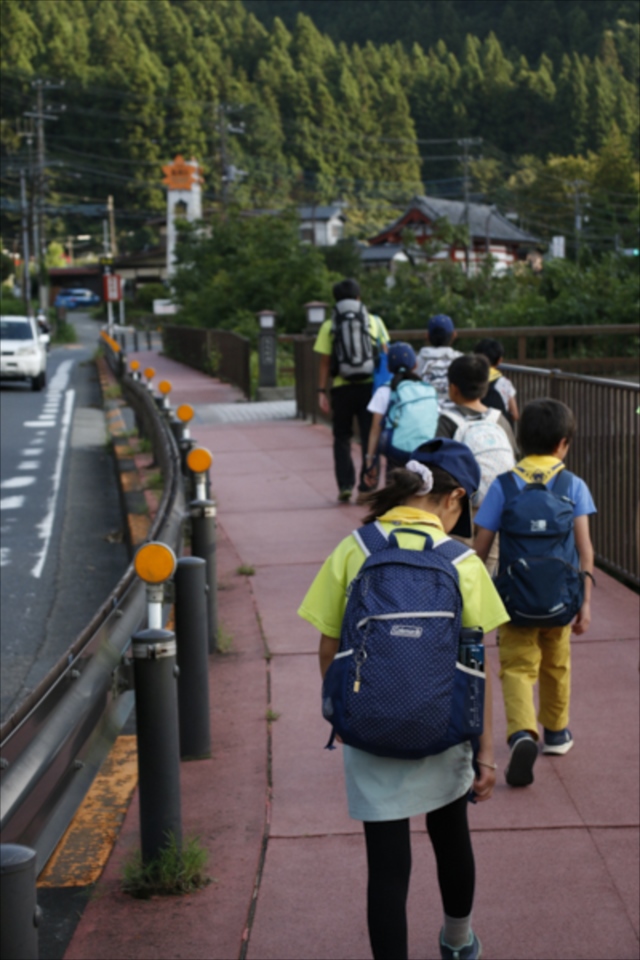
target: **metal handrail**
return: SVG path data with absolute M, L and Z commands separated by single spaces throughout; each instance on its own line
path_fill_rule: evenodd
M 144 586 L 137 578 L 131 564 L 101 608 L 38 687 L 5 722 L 0 731 L 0 829 L 3 843 L 21 843 L 36 850 L 38 871 L 42 869 L 73 816 L 132 707 L 133 692 L 119 688 L 117 670 L 134 634 L 144 621 L 146 609 Z M 168 426 L 161 417 L 148 391 L 126 375 L 122 381 L 123 391 L 152 440 L 154 454 L 164 476 L 164 492 L 148 538 L 162 540 L 179 552 L 185 508 L 178 447 Z M 108 359 L 116 363 L 107 350 Z

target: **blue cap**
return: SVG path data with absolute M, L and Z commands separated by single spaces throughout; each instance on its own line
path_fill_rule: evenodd
M 450 531 L 450 535 L 468 538 L 472 536 L 472 529 L 470 499 L 479 487 L 481 475 L 479 466 L 469 447 L 462 443 L 446 438 L 436 438 L 423 444 L 411 454 L 410 458 L 428 466 L 437 466 L 452 476 L 465 491 L 467 495 L 467 501 L 463 505 L 463 510 L 454 528 Z
M 430 334 L 436 331 L 442 331 L 445 335 L 449 336 L 454 333 L 455 329 L 453 321 L 448 315 L 443 314 L 439 314 L 431 317 L 428 322 L 427 329 Z
M 417 359 L 413 348 L 407 342 L 395 342 L 389 348 L 387 358 L 389 371 L 394 374 L 398 372 L 403 368 L 408 371 L 412 371 L 416 365 Z

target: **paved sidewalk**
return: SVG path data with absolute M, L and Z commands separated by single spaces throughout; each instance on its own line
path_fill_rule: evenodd
M 336 505 L 329 429 L 293 420 L 211 423 L 196 415 L 191 433 L 213 452 L 212 485 L 219 511 L 219 614 L 226 634 L 233 636 L 230 653 L 212 657 L 210 670 L 213 758 L 181 765 L 184 832 L 198 834 L 211 853 L 212 884 L 191 897 L 134 901 L 119 892 L 122 859 L 139 844 L 137 793 L 105 871 L 66 952 L 67 958 L 295 958 L 353 960 L 370 957 L 365 915 L 366 869 L 361 826 L 347 817 L 340 751 L 323 751 L 329 728 L 320 716 L 316 632 L 294 612 L 326 554 L 361 520 L 362 508 Z M 470 809 L 477 868 L 475 924 L 488 958 L 604 960 L 638 957 L 638 825 L 638 596 L 599 572 L 591 632 L 574 640 L 572 728 L 577 745 L 564 758 L 539 757 L 533 787 L 518 791 L 507 788 L 501 774 L 493 801 Z M 441 915 L 433 858 L 421 819 L 414 821 L 412 884 L 409 899 L 410 957 L 436 958 Z M 172 403 L 232 403 L 240 398 L 233 389 L 154 354 L 152 366 L 173 383 Z M 495 645 L 488 646 L 488 661 L 494 676 L 496 751 L 501 772 L 507 762 L 507 751 Z M 256 568 L 252 578 L 237 574 L 240 564 Z M 144 366 L 152 355 L 139 353 Z

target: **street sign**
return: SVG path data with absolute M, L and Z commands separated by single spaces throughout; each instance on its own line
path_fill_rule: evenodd
M 111 274 L 103 276 L 103 294 L 105 302 L 116 302 L 122 299 L 121 277 L 116 274 Z

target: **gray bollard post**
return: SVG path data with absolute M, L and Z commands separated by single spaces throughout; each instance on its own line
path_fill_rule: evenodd
M 174 632 L 162 629 L 147 629 L 132 636 L 132 652 L 134 672 L 139 784 L 141 848 L 143 864 L 150 863 L 168 844 L 168 835 L 172 834 L 180 850 L 182 839 L 177 688 L 176 642 Z
M 147 328 L 146 334 L 147 342 L 147 346 L 148 350 L 152 350 L 152 342 L 151 331 Z
M 39 960 L 37 927 L 41 916 L 36 900 L 36 852 L 28 847 L 12 844 L 1 844 L 0 849 L 0 915 L 2 919 L 0 926 L 0 958 L 15 960 Z
M 192 556 L 179 559 L 175 575 L 175 622 L 178 666 L 178 700 L 181 759 L 191 759 L 210 757 L 211 749 L 208 669 L 208 622 L 206 584 L 206 562 L 199 557 Z
M 216 650 L 218 629 L 217 622 L 217 588 L 216 557 L 216 517 L 217 513 L 215 501 L 192 501 L 189 508 L 191 523 L 191 546 L 192 556 L 198 557 L 206 561 L 208 647 L 210 654 Z
M 170 420 L 170 428 L 179 448 L 184 434 L 184 424 L 178 419 L 173 416 Z
M 134 353 L 139 351 L 139 344 L 138 333 L 137 329 L 134 329 L 133 334 Z

